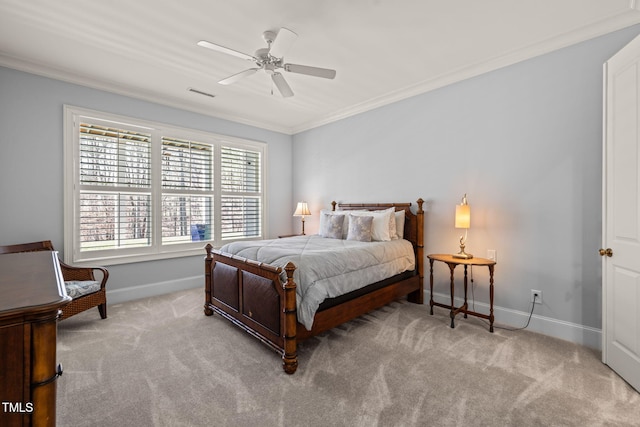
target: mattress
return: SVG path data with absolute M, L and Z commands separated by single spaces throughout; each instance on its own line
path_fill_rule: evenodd
M 324 238 L 318 235 L 306 235 L 270 240 L 235 242 L 224 245 L 219 251 L 284 268 L 288 262 L 292 262 L 296 267 L 293 278 L 297 285 L 297 319 L 306 329 L 311 330 L 315 314 L 319 306 L 325 299 L 337 297 L 403 272 L 415 269 L 415 256 L 412 244 L 408 240 L 400 239 L 382 242 L 376 241 L 364 242 L 340 239 Z

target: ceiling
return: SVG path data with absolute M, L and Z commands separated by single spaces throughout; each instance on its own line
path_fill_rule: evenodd
M 292 134 L 393 102 L 600 35 L 640 23 L 640 0 L 403 0 L 143 0 L 0 0 L 0 65 L 271 130 Z M 226 87 L 216 82 L 253 66 L 252 62 L 195 45 L 204 39 L 250 55 L 266 45 L 261 33 L 285 27 L 299 35 L 285 55 L 285 62 L 335 69 L 338 75 L 332 80 L 282 71 L 295 96 L 283 99 L 263 70 Z M 211 97 L 191 92 L 189 88 L 215 95 Z

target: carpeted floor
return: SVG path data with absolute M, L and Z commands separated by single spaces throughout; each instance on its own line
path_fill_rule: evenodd
M 58 360 L 64 367 L 64 374 L 58 381 L 57 426 L 490 426 L 637 426 L 640 422 L 640 395 L 601 362 L 599 352 L 527 331 L 512 332 L 499 329 L 492 335 L 481 319 L 457 317 L 455 330 L 450 328 L 447 310 L 436 308 L 436 314 L 430 317 L 428 307 L 402 302 L 394 303 L 299 345 L 299 369 L 292 377 L 283 373 L 279 355 L 218 316 L 207 317 L 203 313 L 204 290 L 196 289 L 110 306 L 108 319 L 101 321 L 96 308 L 59 323 Z

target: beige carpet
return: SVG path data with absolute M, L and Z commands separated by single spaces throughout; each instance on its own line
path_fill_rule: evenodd
M 65 372 L 58 382 L 58 404 L 57 421 L 59 426 L 501 426 L 637 426 L 640 422 L 640 395 L 601 362 L 599 352 L 527 331 L 512 332 L 498 329 L 493 335 L 480 319 L 457 317 L 456 328 L 451 330 L 447 311 L 439 308 L 431 317 L 427 307 L 399 301 L 299 345 L 299 370 L 291 377 L 282 372 L 279 355 L 218 316 L 206 317 L 203 313 L 204 291 L 199 289 L 110 306 L 108 319 L 101 321 L 96 308 L 59 323 L 58 358 Z

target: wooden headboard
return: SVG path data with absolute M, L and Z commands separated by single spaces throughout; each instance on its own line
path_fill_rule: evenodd
M 405 210 L 404 238 L 412 243 L 418 260 L 422 260 L 424 243 L 424 214 L 423 205 L 424 201 L 421 198 L 416 201 L 418 207 L 415 215 L 411 210 L 412 203 L 338 203 L 334 201 L 331 202 L 333 211 L 340 210 L 383 210 L 394 207 L 396 212 Z M 422 265 L 422 261 L 418 262 Z

